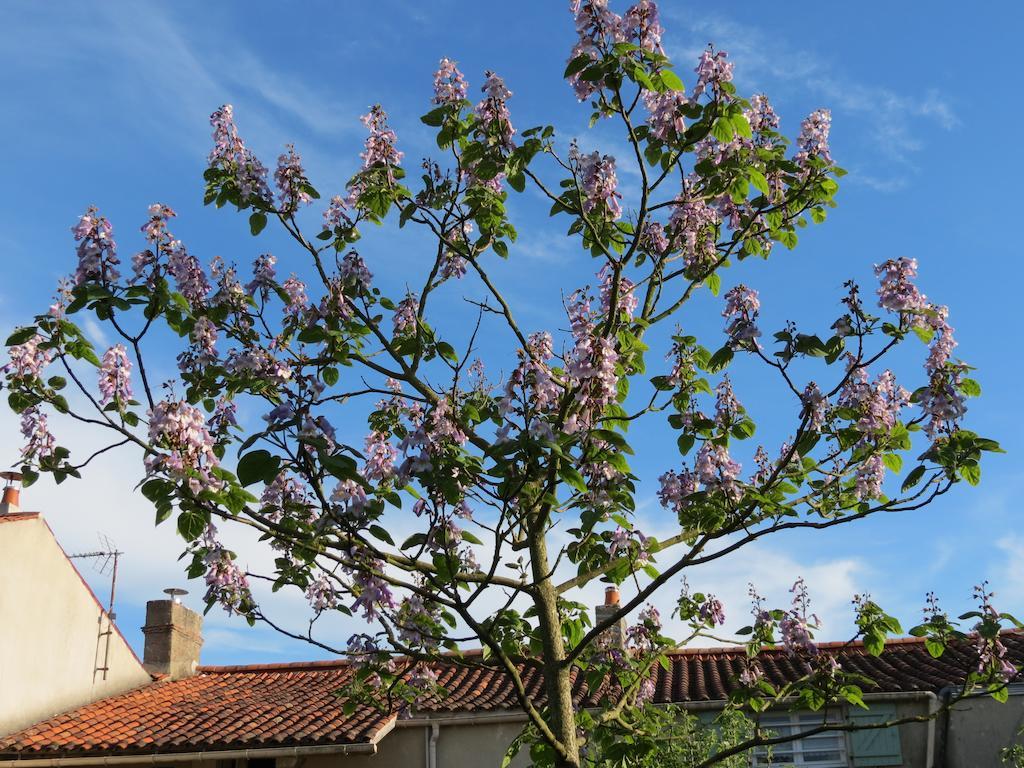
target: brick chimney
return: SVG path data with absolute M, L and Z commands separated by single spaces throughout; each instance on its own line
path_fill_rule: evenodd
M 192 676 L 198 667 L 202 640 L 202 616 L 183 605 L 178 597 L 187 592 L 177 589 L 167 589 L 170 599 L 148 601 L 146 608 L 146 625 L 141 629 L 145 636 L 144 649 L 144 666 L 149 673 L 166 675 L 173 680 Z
M 20 513 L 20 484 L 22 477 L 21 473 L 5 471 L 0 473 L 0 477 L 5 481 L 2 498 L 0 502 L 0 515 Z
M 603 632 L 598 640 L 598 644 L 606 648 L 624 648 L 626 639 L 626 623 L 623 617 L 617 622 Z M 611 585 L 606 587 L 604 604 L 595 607 L 595 622 L 600 623 L 610 617 L 619 609 L 620 601 L 620 594 L 617 586 Z

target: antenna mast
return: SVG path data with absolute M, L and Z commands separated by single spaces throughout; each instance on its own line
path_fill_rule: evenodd
M 111 572 L 109 600 L 106 612 L 107 621 L 104 628 L 102 611 L 98 621 L 97 656 L 101 642 L 104 647 L 102 664 L 94 667 L 94 679 L 96 673 L 102 672 L 102 679 L 106 681 L 109 670 L 110 641 L 114 630 L 114 621 L 116 617 L 114 609 L 119 556 L 123 554 L 106 535 L 99 534 L 101 549 L 94 551 L 68 555 L 69 559 L 93 559 L 93 570 L 102 575 Z

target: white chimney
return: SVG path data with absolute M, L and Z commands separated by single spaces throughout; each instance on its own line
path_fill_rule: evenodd
M 20 473 L 9 471 L 0 472 L 0 476 L 5 482 L 2 498 L 0 502 L 0 515 L 11 514 L 15 514 L 20 512 L 20 484 L 22 480 L 22 476 Z

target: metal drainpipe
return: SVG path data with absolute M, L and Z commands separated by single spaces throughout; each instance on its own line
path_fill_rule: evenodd
M 436 723 L 431 723 L 428 745 L 428 763 L 427 768 L 437 768 L 437 743 L 439 735 L 440 726 Z

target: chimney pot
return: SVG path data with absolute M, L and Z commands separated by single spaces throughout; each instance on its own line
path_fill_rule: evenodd
M 6 481 L 0 506 L 0 515 L 7 514 L 15 514 L 20 512 L 20 484 L 22 480 L 22 475 L 16 472 L 6 471 L 0 473 L 0 478 Z
M 626 623 L 624 618 L 621 618 L 605 630 L 598 639 L 598 645 L 608 649 L 621 649 L 625 647 L 626 639 Z M 608 619 L 618 611 L 620 606 L 620 593 L 618 587 L 613 584 L 606 587 L 604 604 L 595 607 L 595 623 L 599 624 Z
M 143 659 L 145 668 L 151 673 L 165 675 L 174 680 L 192 676 L 198 667 L 202 642 L 202 616 L 180 603 L 180 595 L 185 594 L 185 590 L 166 590 L 172 599 L 154 600 L 146 603 L 146 623 L 142 630 L 145 637 Z

